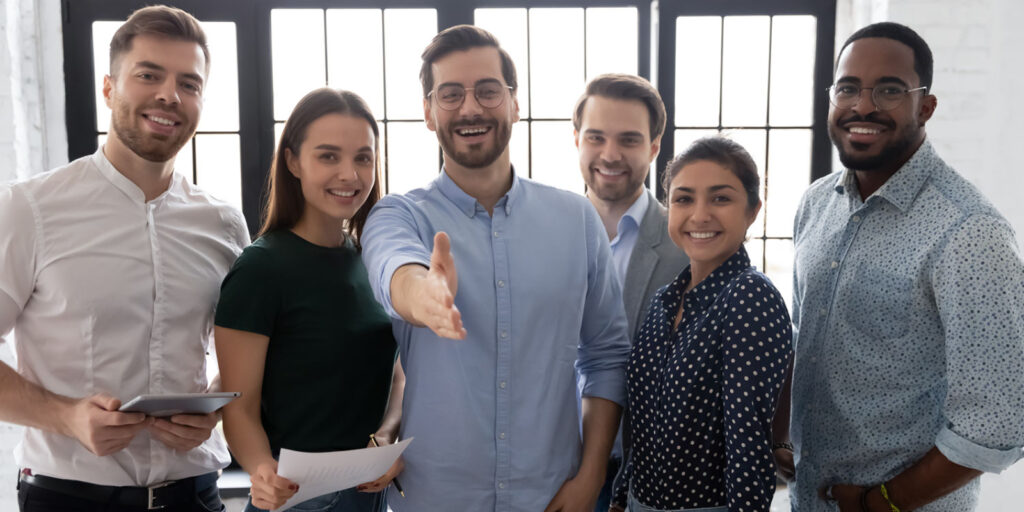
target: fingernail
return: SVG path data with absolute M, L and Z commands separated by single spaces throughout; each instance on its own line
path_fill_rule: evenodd
M 290 486 L 290 489 L 294 491 L 297 491 L 299 487 L 297 484 L 294 484 Z
M 358 492 L 359 491 L 363 491 L 367 489 L 367 486 L 363 485 L 361 485 L 357 487 Z

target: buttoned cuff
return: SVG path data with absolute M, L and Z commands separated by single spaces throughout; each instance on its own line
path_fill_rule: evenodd
M 425 260 L 423 257 L 411 254 L 399 254 L 389 258 L 382 270 L 380 285 L 381 304 L 388 315 L 395 319 L 404 320 L 397 312 L 394 308 L 391 295 L 391 281 L 395 273 L 400 267 L 410 264 L 419 264 L 429 269 L 429 255 Z
M 944 427 L 938 434 L 935 444 L 941 453 L 954 463 L 981 471 L 992 473 L 999 473 L 1011 466 L 1024 455 L 1020 447 L 1002 450 L 985 447 L 967 439 L 952 431 L 948 427 Z
M 578 383 L 581 397 L 599 397 L 614 402 L 622 407 L 626 406 L 626 382 L 625 373 L 622 368 L 602 370 L 593 370 L 579 376 Z

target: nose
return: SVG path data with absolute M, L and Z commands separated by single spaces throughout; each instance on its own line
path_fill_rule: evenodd
M 355 165 L 351 160 L 343 160 L 337 167 L 337 177 L 342 181 L 356 181 L 358 178 Z
M 600 158 L 606 162 L 616 162 L 620 160 L 622 155 L 620 149 L 614 141 L 609 140 L 601 147 Z
M 180 102 L 180 98 L 178 94 L 177 80 L 173 77 L 169 76 L 161 83 L 157 91 L 157 95 L 156 99 L 162 103 L 174 105 Z
M 709 201 L 702 199 L 698 199 L 694 202 L 694 206 L 691 215 L 691 219 L 698 224 L 708 223 L 711 219 L 711 210 Z
M 854 105 L 849 109 L 863 116 L 869 114 L 878 110 L 877 106 L 874 104 L 873 93 L 874 89 L 863 88 L 860 92 Z
M 459 114 L 463 117 L 472 117 L 483 113 L 483 108 L 477 101 L 475 94 L 475 90 L 466 90 L 464 100 L 462 104 L 459 108 Z

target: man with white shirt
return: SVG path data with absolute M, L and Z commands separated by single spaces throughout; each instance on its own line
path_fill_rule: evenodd
M 18 371 L 0 363 L 0 420 L 27 426 L 14 454 L 19 467 L 19 505 L 22 511 L 57 510 L 223 510 L 216 484 L 217 472 L 230 458 L 221 436 L 211 433 L 218 415 L 178 415 L 160 419 L 117 411 L 122 403 L 139 394 L 202 392 L 211 388 L 206 379 L 205 355 L 211 337 L 213 311 L 221 280 L 249 237 L 240 212 L 198 190 L 182 175 L 173 173 L 174 156 L 196 131 L 210 62 L 205 37 L 197 20 L 180 9 L 158 6 L 137 10 L 112 37 L 109 76 L 104 77 L 103 94 L 112 112 L 110 134 L 98 152 L 39 176 L 0 189 L 0 335 L 14 329 Z
M 644 186 L 651 164 L 658 155 L 666 121 L 665 107 L 658 91 L 644 78 L 626 74 L 607 74 L 596 77 L 589 83 L 576 105 L 573 118 L 575 141 L 579 151 L 580 169 L 587 187 L 587 197 L 598 212 L 610 240 L 612 264 L 622 289 L 631 340 L 635 337 L 653 293 L 676 277 L 688 263 L 685 253 L 674 245 L 668 235 L 666 210 Z M 628 423 L 624 420 L 622 434 L 617 437 L 608 466 L 608 473 L 595 510 L 606 512 L 611 502 L 612 482 L 624 458 L 624 438 L 628 454 Z

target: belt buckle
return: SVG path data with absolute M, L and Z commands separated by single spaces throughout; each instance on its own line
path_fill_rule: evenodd
M 161 483 L 152 485 L 147 487 L 147 510 L 158 510 L 163 509 L 167 507 L 167 505 L 157 505 L 154 503 L 156 496 L 154 493 L 155 490 L 172 485 L 175 481 L 168 481 Z

